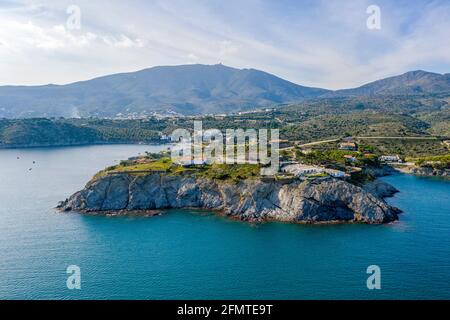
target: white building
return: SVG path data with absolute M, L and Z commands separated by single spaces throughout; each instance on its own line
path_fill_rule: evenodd
M 302 176 L 312 174 L 324 173 L 324 169 L 319 167 L 302 165 L 303 164 L 292 164 L 283 167 L 281 171 L 292 174 L 296 176 Z
M 379 161 L 384 162 L 397 162 L 401 163 L 402 161 L 398 155 L 393 156 L 393 155 L 384 155 L 380 157 L 379 156 Z
M 315 174 L 326 173 L 331 176 L 337 178 L 343 178 L 346 176 L 345 172 L 337 170 L 332 169 L 328 169 L 321 167 L 315 166 L 311 166 L 300 164 L 289 164 L 283 167 L 282 166 L 282 171 L 288 173 L 292 174 L 295 176 L 299 177 L 307 175 L 311 175 Z
M 186 167 L 195 166 L 202 166 L 206 164 L 206 161 L 204 160 L 197 160 L 193 159 L 195 160 L 183 160 L 179 162 L 182 166 Z
M 345 176 L 345 172 L 339 170 L 329 169 L 325 169 L 324 171 L 331 176 L 337 178 L 344 178 Z

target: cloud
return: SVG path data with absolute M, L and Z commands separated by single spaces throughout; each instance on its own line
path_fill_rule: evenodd
M 450 43 L 446 41 L 450 27 L 450 4 L 446 1 L 398 1 L 378 0 L 382 15 L 382 30 L 368 30 L 366 26 L 366 9 L 373 1 L 346 1 L 278 0 L 217 1 L 195 0 L 150 1 L 139 0 L 120 2 L 78 0 L 81 11 L 81 30 L 68 30 L 66 26 L 67 8 L 72 1 L 24 0 L 20 2 L 0 1 L 0 84 L 22 83 L 31 84 L 52 82 L 65 83 L 116 72 L 130 71 L 152 66 L 191 63 L 215 64 L 219 62 L 236 67 L 258 68 L 300 84 L 335 89 L 356 86 L 379 78 L 417 69 L 428 69 L 439 72 L 448 72 L 450 67 Z
M 111 36 L 104 36 L 100 38 L 104 43 L 112 47 L 119 48 L 140 48 L 144 47 L 144 42 L 143 40 L 138 38 L 134 39 L 132 39 L 122 34 L 117 37 Z
M 40 49 L 57 51 L 60 50 L 69 50 L 103 44 L 113 48 L 143 48 L 144 42 L 140 38 L 133 39 L 123 34 L 115 36 L 111 35 L 99 35 L 92 32 L 73 32 L 69 30 L 63 25 L 57 25 L 47 28 L 41 27 L 36 25 L 30 21 L 23 23 L 12 20 L 2 20 L 0 23 L 0 31 L 1 43 L 10 49 L 28 51 L 26 50 Z

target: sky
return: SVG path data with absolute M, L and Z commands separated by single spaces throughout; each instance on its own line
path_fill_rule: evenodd
M 226 0 L 130 0 L 126 1 L 110 0 L 0 0 L 0 85 L 13 85 L 64 84 L 114 73 L 134 71 L 155 66 L 199 63 L 204 64 L 223 64 L 238 68 L 252 68 L 265 71 L 301 85 L 335 89 L 354 87 L 385 77 L 419 69 L 441 73 L 450 73 L 450 1 L 390 0 Z M 368 7 L 378 6 L 380 15 L 376 17 Z M 368 28 L 368 22 L 379 21 L 379 28 Z

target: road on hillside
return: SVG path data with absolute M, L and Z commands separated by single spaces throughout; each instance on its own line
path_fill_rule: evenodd
M 410 140 L 435 140 L 439 139 L 438 137 L 434 136 L 422 136 L 404 137 L 398 136 L 400 137 L 390 136 L 359 136 L 354 138 L 359 139 L 391 139 Z
M 389 139 L 410 140 L 438 140 L 439 138 L 440 137 L 432 136 L 418 136 L 410 137 L 412 136 L 407 137 L 395 136 L 358 136 L 353 138 L 358 139 Z M 298 147 L 305 147 L 323 144 L 326 143 L 336 142 L 342 140 L 339 138 L 335 138 L 337 139 L 331 139 L 312 142 L 304 144 L 300 144 L 298 145 L 296 144 L 300 142 L 298 141 L 294 141 L 294 144 Z M 287 150 L 292 149 L 295 147 L 293 145 L 292 147 L 288 147 L 280 149 L 281 150 Z

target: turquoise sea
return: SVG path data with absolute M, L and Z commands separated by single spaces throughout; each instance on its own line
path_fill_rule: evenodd
M 172 210 L 162 216 L 150 218 L 109 218 L 57 213 L 53 208 L 57 203 L 83 187 L 95 172 L 120 160 L 144 151 L 157 151 L 161 146 L 114 145 L 58 148 L 0 150 L 0 299 L 296 299 L 450 299 L 450 182 L 438 179 L 398 175 L 383 178 L 402 191 L 388 201 L 404 211 L 398 223 L 379 226 L 356 225 L 308 226 L 274 223 L 255 225 L 228 220 L 203 211 L 186 211 Z M 66 269 L 70 264 L 81 267 L 81 290 L 69 290 L 66 285 Z M 366 286 L 368 265 L 378 265 L 381 269 L 381 290 L 369 291 Z

